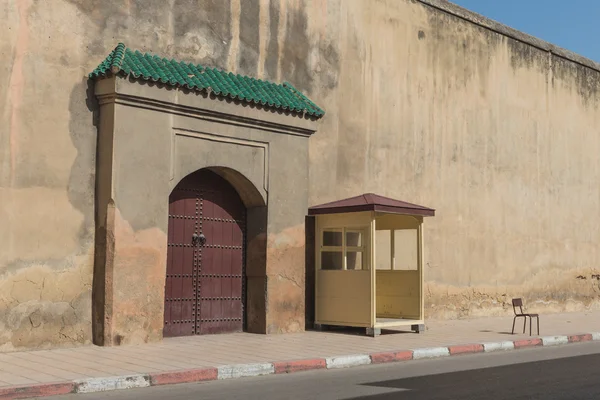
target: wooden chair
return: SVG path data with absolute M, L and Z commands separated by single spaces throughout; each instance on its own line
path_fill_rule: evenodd
M 512 334 L 514 334 L 515 323 L 517 318 L 522 317 L 524 318 L 524 322 L 523 333 L 525 333 L 527 319 L 529 316 L 530 322 L 530 337 L 532 334 L 532 318 L 536 318 L 537 324 L 537 335 L 539 335 L 539 314 L 523 313 L 523 302 L 521 298 L 517 298 L 512 300 L 513 310 L 515 315 L 513 319 Z M 519 312 L 517 312 L 517 307 L 519 308 Z

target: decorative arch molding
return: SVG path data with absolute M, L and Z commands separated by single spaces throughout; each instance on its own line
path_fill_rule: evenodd
M 171 186 L 174 187 L 181 179 L 197 170 L 204 168 L 210 168 L 230 182 L 236 189 L 247 207 L 253 207 L 267 204 L 269 179 L 268 173 L 269 169 L 269 143 L 250 140 L 238 139 L 220 135 L 177 128 L 173 130 L 173 138 L 171 146 L 173 153 L 171 159 Z M 216 165 L 211 164 L 211 157 L 196 157 L 189 162 L 180 158 L 178 148 L 183 147 L 187 149 L 188 144 L 198 140 L 205 141 L 204 148 L 209 149 L 236 149 L 235 156 L 220 160 L 222 164 Z M 248 177 L 238 171 L 245 167 L 252 162 L 252 168 L 246 169 L 249 173 Z

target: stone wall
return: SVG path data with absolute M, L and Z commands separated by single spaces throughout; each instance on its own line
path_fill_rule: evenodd
M 328 112 L 310 141 L 310 205 L 371 191 L 436 208 L 438 216 L 425 222 L 427 316 L 448 318 L 506 313 L 509 297 L 520 295 L 544 311 L 598 307 L 598 280 L 599 232 L 596 222 L 600 216 L 598 108 L 598 70 L 595 64 L 435 0 L 52 0 L 0 0 L 0 16 L 4 22 L 0 39 L 0 113 L 0 349 L 52 346 L 91 342 L 91 296 L 93 261 L 97 105 L 86 76 L 121 40 L 130 47 L 266 79 L 292 82 Z

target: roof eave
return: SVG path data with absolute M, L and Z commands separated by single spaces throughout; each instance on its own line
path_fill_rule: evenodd
M 431 217 L 435 216 L 435 210 L 427 208 L 419 208 L 397 207 L 372 204 L 365 204 L 363 205 L 331 207 L 320 207 L 320 206 L 309 208 L 308 215 L 312 216 L 317 215 L 331 214 L 348 213 L 371 211 L 384 213 L 414 216 L 431 216 Z

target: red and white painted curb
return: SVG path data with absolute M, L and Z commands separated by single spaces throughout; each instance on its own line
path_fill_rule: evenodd
M 79 393 L 86 393 L 184 383 L 200 382 L 247 377 L 290 373 L 322 369 L 336 369 L 367 365 L 469 354 L 512 350 L 542 346 L 552 346 L 591 341 L 600 341 L 600 332 L 576 335 L 539 337 L 519 340 L 477 344 L 455 345 L 445 347 L 419 348 L 411 350 L 390 351 L 367 354 L 357 354 L 334 357 L 264 363 L 231 365 L 209 368 L 162 372 L 114 377 L 84 379 L 75 381 L 0 388 L 0 399 L 18 399 Z

